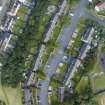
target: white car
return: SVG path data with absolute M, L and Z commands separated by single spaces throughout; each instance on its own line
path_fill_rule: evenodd
M 75 15 L 73 13 L 69 13 L 71 14 L 69 15 L 73 17 Z
M 50 68 L 50 65 L 47 65 L 47 68 Z

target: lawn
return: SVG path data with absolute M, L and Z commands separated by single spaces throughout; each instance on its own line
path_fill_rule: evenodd
M 80 1 L 81 0 L 68 0 L 72 8 L 77 5 Z
M 24 24 L 24 22 L 19 18 L 16 22 L 12 30 L 14 34 L 15 32 L 16 35 L 20 33 L 20 31 L 22 28 Z
M 19 14 L 27 14 L 28 12 L 28 7 L 27 7 L 23 5 L 23 6 L 20 7 L 19 12 L 18 10 L 18 16 L 21 16 Z
M 93 75 L 92 73 L 91 79 L 93 90 L 94 92 L 98 91 L 102 89 L 105 89 L 105 74 L 102 73 L 101 69 L 100 64 L 96 62 L 96 65 L 93 70 Z
M 62 82 L 64 79 L 65 74 L 67 71 L 68 67 L 68 63 L 67 62 L 63 62 L 63 66 L 62 67 L 58 67 L 57 72 L 56 70 L 57 74 L 57 78 L 62 84 Z M 60 77 L 60 78 L 59 79 L 59 77 Z
M 105 75 L 102 70 L 99 60 L 99 54 L 98 53 L 96 60 L 94 67 L 91 73 L 90 72 L 91 76 L 91 80 L 92 86 L 94 92 L 98 91 L 102 89 L 105 89 Z M 99 47 L 99 52 L 97 53 L 101 52 L 100 51 L 100 49 Z
M 76 89 L 78 92 L 79 93 L 80 93 L 85 90 L 85 88 L 88 84 L 88 77 L 84 77 L 86 76 L 82 77 L 76 88 Z
M 105 89 L 105 74 L 98 73 L 98 74 L 95 75 L 95 73 L 91 80 L 94 93 L 95 92 L 96 92 L 100 90 Z
M 22 105 L 22 101 L 21 98 L 22 100 L 22 95 L 20 89 L 19 88 L 15 88 L 5 87 L 0 86 L 0 100 L 3 100 L 6 104 L 7 105 Z
M 19 34 L 20 30 L 20 28 L 21 30 L 24 25 L 25 16 L 27 15 L 28 11 L 28 7 L 24 6 L 21 6 L 19 10 L 16 15 L 18 15 L 16 16 L 20 18 L 16 21 L 16 22 L 12 30 L 15 34 Z
M 49 0 L 49 4 L 52 5 L 53 5 L 57 6 L 59 2 L 59 0 Z
M 94 99 L 99 102 L 97 103 L 100 105 L 105 105 L 105 93 L 101 94 L 95 97 Z

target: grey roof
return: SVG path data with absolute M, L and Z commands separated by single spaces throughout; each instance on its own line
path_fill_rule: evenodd
M 77 59 L 73 57 L 71 57 L 69 66 L 67 71 L 65 75 L 64 84 L 66 82 L 68 78 L 71 73 Z
M 0 21 L 1 19 L 5 14 L 8 7 L 7 5 L 9 4 L 9 0 L 0 0 L 0 5 L 2 8 L 2 10 L 0 12 Z
M 9 0 L 0 0 L 0 6 L 3 6 L 8 3 Z
M 87 47 L 89 45 L 87 43 L 83 43 L 80 48 L 79 51 L 79 56 L 80 58 Z
M 92 27 L 87 27 L 87 29 L 83 36 L 83 39 L 86 40 L 87 40 L 90 34 Z

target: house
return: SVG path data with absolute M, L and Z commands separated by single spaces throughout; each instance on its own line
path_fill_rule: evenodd
M 64 101 L 64 87 L 59 87 L 58 92 L 58 96 L 61 103 Z
M 1 13 L 5 4 L 5 0 L 3 1 L 4 0 L 0 0 L 0 11 Z
M 98 12 L 99 12 L 105 9 L 105 2 L 101 3 L 100 3 L 95 6 L 95 10 Z
M 0 6 L 0 11 L 2 11 L 3 7 L 4 6 Z
M 82 38 L 82 41 L 85 43 L 90 43 L 92 39 L 93 31 L 94 33 L 94 28 L 92 27 L 87 27 L 87 29 Z
M 0 21 L 2 16 L 3 17 L 5 15 L 9 2 L 9 0 L 0 0 Z

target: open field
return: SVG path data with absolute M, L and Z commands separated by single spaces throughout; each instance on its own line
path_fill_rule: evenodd
M 99 105 L 105 105 L 105 93 L 101 94 L 95 97 L 95 100 L 98 101 Z
M 92 78 L 92 83 L 93 91 L 96 92 L 100 90 L 105 89 L 105 74 L 100 73 L 100 74 L 93 75 L 95 76 Z
M 101 89 L 105 89 L 105 75 L 102 71 L 102 69 L 98 60 L 97 60 L 92 73 L 91 76 L 92 87 L 94 92 L 99 91 Z
M 105 97 L 104 95 L 101 99 L 100 105 L 105 105 Z
M 82 93 L 80 92 L 84 91 L 85 88 L 88 84 L 88 77 L 84 77 L 86 76 L 82 77 L 82 78 L 76 88 L 76 90 L 79 92 L 77 93 Z
M 6 104 L 7 105 L 22 105 L 22 99 L 21 101 L 22 98 L 20 89 L 18 88 L 4 87 L 0 86 L 0 100 L 3 100 Z

